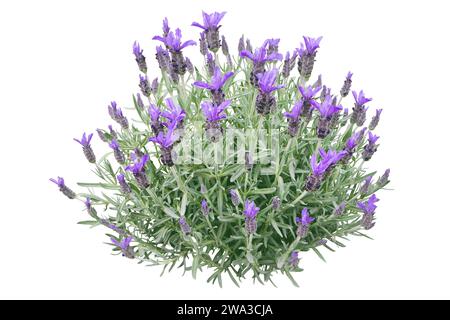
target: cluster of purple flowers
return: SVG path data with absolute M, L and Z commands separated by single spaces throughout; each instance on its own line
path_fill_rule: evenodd
M 245 228 L 249 235 L 250 234 L 254 234 L 257 230 L 257 226 L 256 217 L 260 210 L 260 208 L 256 206 L 254 201 L 246 200 L 244 206 L 243 215 L 244 213 L 245 219 Z
M 296 222 L 298 226 L 297 231 L 297 236 L 301 239 L 305 238 L 308 234 L 311 223 L 315 221 L 315 218 L 310 217 L 309 213 L 307 208 L 303 208 L 302 212 L 301 213 L 301 217 L 296 217 Z
M 330 150 L 327 152 L 321 148 L 319 152 L 321 159 L 318 163 L 317 160 L 317 154 L 313 154 L 311 158 L 310 163 L 312 171 L 310 176 L 309 176 L 305 186 L 306 190 L 311 191 L 318 190 L 323 180 L 327 174 L 331 172 L 332 168 L 346 155 L 346 151 L 338 151 Z
M 310 158 L 311 171 L 304 184 L 305 193 L 319 191 L 338 164 L 347 166 L 358 152 L 364 161 L 369 161 L 377 150 L 379 137 L 372 132 L 378 126 L 382 109 L 377 109 L 368 126 L 353 132 L 354 127 L 362 127 L 366 121 L 367 105 L 372 99 L 366 97 L 363 91 L 351 91 L 355 101 L 352 114 L 348 117 L 348 109 L 342 109 L 341 100 L 350 94 L 353 74 L 349 71 L 338 95 L 333 95 L 331 89 L 323 85 L 321 75 L 313 85 L 306 85 L 312 74 L 318 49 L 322 38 L 303 37 L 303 41 L 294 52 L 287 52 L 284 57 L 279 51 L 280 39 L 267 39 L 260 47 L 253 49 L 250 41 L 242 36 L 238 45 L 239 56 L 251 62 L 251 72 L 247 74 L 254 97 L 256 113 L 263 116 L 277 112 L 277 101 L 275 92 L 289 85 L 288 78 L 297 64 L 300 77 L 294 99 L 288 93 L 286 99 L 295 101 L 291 109 L 283 113 L 287 123 L 287 132 L 290 137 L 295 137 L 306 128 L 311 128 L 319 141 L 316 150 Z M 136 95 L 135 100 L 139 114 L 151 129 L 152 135 L 144 137 L 158 146 L 160 164 L 170 167 L 175 165 L 174 147 L 181 139 L 185 125 L 186 113 L 181 104 L 191 113 L 190 103 L 201 109 L 205 121 L 204 127 L 207 138 L 212 142 L 218 142 L 223 135 L 228 107 L 235 101 L 227 98 L 227 89 L 232 83 L 236 73 L 228 70 L 234 65 L 224 36 L 219 33 L 225 12 L 203 13 L 203 23 L 193 22 L 192 25 L 201 29 L 199 45 L 208 73 L 207 80 L 200 81 L 201 77 L 183 51 L 186 47 L 196 45 L 193 40 L 182 41 L 181 29 L 171 30 L 167 18 L 163 20 L 162 35 L 154 36 L 153 40 L 161 41 L 162 45 L 156 47 L 156 59 L 164 77 L 161 81 L 170 86 L 183 83 L 187 71 L 195 80 L 193 86 L 207 91 L 210 99 L 203 101 L 191 100 L 185 101 L 179 91 L 177 103 L 170 97 L 162 101 L 158 78 L 149 82 L 147 61 L 138 42 L 133 43 L 133 53 L 140 72 L 139 85 L 141 92 Z M 132 127 L 114 100 L 108 107 L 109 116 L 123 129 L 119 135 L 110 124 L 108 130 L 96 129 L 100 140 L 108 144 L 120 168 L 111 175 L 116 178 L 117 189 L 129 200 L 134 199 L 140 189 L 148 189 L 153 182 L 149 180 L 148 173 L 155 167 L 150 161 L 150 155 L 141 151 L 146 149 L 140 144 L 130 147 L 125 138 L 137 128 Z M 361 182 L 354 184 L 360 201 L 339 198 L 333 201 L 331 210 L 335 220 L 344 214 L 347 208 L 357 208 L 363 213 L 360 222 L 363 229 L 371 229 L 374 225 L 374 215 L 378 198 L 372 193 L 389 183 L 389 169 L 374 183 L 374 175 L 369 175 Z M 243 227 L 249 238 L 257 232 L 260 209 L 253 200 L 246 199 L 247 193 L 234 188 L 229 190 L 229 199 L 235 211 L 242 212 L 244 221 Z M 119 234 L 118 238 L 111 237 L 111 242 L 125 257 L 134 258 L 136 253 L 131 243 L 134 239 L 128 233 L 106 220 L 98 218 L 94 206 L 97 200 L 86 197 L 84 203 L 87 212 L 98 221 Z M 304 207 L 295 222 L 297 240 L 316 237 L 315 220 L 309 210 L 315 215 L 315 209 Z M 96 157 L 91 145 L 93 134 L 83 133 L 81 140 L 73 139 L 79 143 L 88 162 L 96 164 Z M 208 223 L 215 210 L 202 181 L 200 211 Z M 183 213 L 174 224 L 183 236 L 192 235 L 196 225 L 187 212 L 187 218 Z M 328 145 L 339 124 L 344 125 L 350 117 L 348 129 L 333 149 L 326 150 L 319 147 L 323 141 Z M 287 208 L 282 205 L 288 198 L 274 195 L 267 199 L 275 214 L 281 214 Z M 71 200 L 77 198 L 77 194 L 66 186 L 63 178 L 49 179 L 57 185 L 60 191 Z M 298 248 L 290 248 L 285 255 L 289 267 L 296 268 L 300 262 Z M 245 151 L 245 168 L 249 171 L 254 168 L 253 154 Z M 221 69 L 216 53 L 221 49 L 230 68 Z M 319 237 L 312 242 L 314 246 L 326 244 L 326 240 Z M 277 69 L 274 64 L 282 60 L 282 69 Z M 148 106 L 142 101 L 142 97 L 148 98 Z M 199 90 L 193 89 L 192 93 L 201 95 Z M 343 110 L 345 121 L 340 119 Z M 167 74 L 172 81 L 167 81 Z
M 91 142 L 93 135 L 94 134 L 89 134 L 87 137 L 85 132 L 80 140 L 76 139 L 73 139 L 80 144 L 82 145 L 82 149 L 85 156 L 89 163 L 94 163 L 96 162 L 96 158 L 90 143 L 92 143 Z
M 153 142 L 159 146 L 161 154 L 160 160 L 164 165 L 173 166 L 173 156 L 172 151 L 174 143 L 178 142 L 181 134 L 180 132 L 184 125 L 184 120 L 186 115 L 185 111 L 170 98 L 166 98 L 165 102 L 167 109 L 166 111 L 162 111 L 153 105 L 150 106 L 149 111 L 152 130 L 154 132 L 155 136 L 149 138 L 149 141 Z M 167 122 L 160 122 L 160 116 L 166 118 Z

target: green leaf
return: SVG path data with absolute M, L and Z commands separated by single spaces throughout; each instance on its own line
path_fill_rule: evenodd
M 252 190 L 248 193 L 254 195 L 267 194 L 271 194 L 275 193 L 277 189 L 274 187 L 270 187 L 272 188 L 265 188 Z
M 164 205 L 163 210 L 163 211 L 169 216 L 176 219 L 179 219 L 179 217 L 173 209 L 165 206 Z

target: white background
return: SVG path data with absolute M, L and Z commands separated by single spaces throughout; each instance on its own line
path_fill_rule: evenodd
M 321 298 L 450 298 L 450 265 L 448 233 L 450 220 L 448 184 L 448 137 L 450 110 L 448 99 L 450 49 L 447 1 L 172 1 L 16 1 L 0 2 L 0 146 L 1 150 L 0 265 L 0 298 L 137 298 L 150 299 L 195 298 L 298 299 Z M 392 191 L 380 192 L 377 226 L 370 233 L 376 240 L 353 238 L 348 247 L 326 255 L 328 263 L 323 263 L 313 253 L 305 255 L 301 263 L 306 270 L 296 277 L 302 288 L 295 288 L 283 277 L 277 277 L 279 288 L 254 284 L 249 279 L 239 290 L 226 280 L 224 289 L 205 283 L 206 273 L 195 280 L 178 272 L 159 278 L 160 268 L 138 265 L 132 261 L 111 255 L 102 228 L 91 229 L 75 223 L 84 219 L 81 202 L 66 200 L 47 179 L 62 174 L 70 186 L 91 176 L 80 147 L 71 138 L 109 124 L 106 108 L 109 101 L 115 99 L 123 106 L 131 106 L 131 94 L 137 91 L 138 72 L 131 50 L 132 41 L 139 40 L 150 62 L 156 44 L 150 37 L 161 32 L 161 20 L 167 15 L 172 27 L 181 26 L 186 38 L 197 39 L 199 29 L 190 26 L 191 21 L 200 21 L 202 9 L 228 12 L 223 21 L 222 33 L 227 35 L 231 48 L 235 53 L 239 36 L 244 32 L 257 45 L 268 37 L 282 37 L 281 48 L 283 52 L 298 45 L 302 35 L 324 36 L 314 74 L 322 73 L 326 84 L 338 91 L 348 69 L 354 72 L 354 86 L 374 98 L 371 109 L 384 108 L 381 124 L 377 130 L 382 144 L 370 165 L 374 169 L 392 168 Z M 187 56 L 198 55 L 198 48 L 186 49 Z M 153 61 L 149 72 L 157 71 Z M 100 145 L 97 136 L 93 147 Z

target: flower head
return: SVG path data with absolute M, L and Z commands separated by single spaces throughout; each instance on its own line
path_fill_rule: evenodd
M 292 112 L 287 112 L 283 113 L 284 116 L 293 120 L 298 120 L 302 112 L 303 104 L 303 100 L 298 100 L 294 105 L 291 111 Z
M 208 122 L 213 122 L 221 120 L 226 118 L 226 115 L 223 113 L 226 108 L 230 105 L 231 101 L 232 100 L 227 100 L 223 102 L 218 106 L 217 106 L 212 103 L 208 101 L 202 102 L 201 107 L 204 115 Z
M 157 40 L 162 42 L 171 50 L 175 52 L 179 52 L 187 46 L 196 45 L 196 41 L 190 40 L 183 42 L 181 41 L 182 35 L 181 31 L 178 27 L 175 32 L 171 31 L 167 34 L 168 35 L 163 37 L 159 36 L 155 36 L 154 35 L 153 40 Z
M 164 36 L 168 35 L 168 34 L 170 31 L 170 29 L 167 17 L 166 16 L 163 20 L 163 34 Z
M 49 179 L 50 181 L 54 183 L 60 188 L 64 187 L 65 186 L 65 182 L 63 178 L 61 177 L 57 177 L 57 179 L 52 179 L 54 178 Z
M 258 49 L 257 47 L 253 53 L 248 50 L 244 50 L 240 52 L 240 57 L 245 57 L 253 61 L 254 64 L 264 64 L 265 62 L 274 61 L 279 61 L 283 59 L 283 58 L 282 54 L 275 52 L 268 54 L 267 50 L 265 46 L 259 48 Z
M 81 140 L 79 140 L 74 138 L 74 140 L 80 144 L 84 147 L 85 147 L 89 146 L 92 139 L 93 135 L 92 133 L 87 136 L 86 137 L 86 133 L 83 133 Z
M 109 144 L 109 145 L 113 150 L 117 150 L 121 147 L 120 146 L 117 141 L 118 140 L 113 139 Z
M 145 171 L 145 166 L 146 164 L 149 160 L 149 155 L 147 154 L 146 153 L 143 157 L 135 159 L 135 162 L 131 165 L 127 166 L 125 169 L 132 172 L 133 174 L 137 174 L 142 172 Z
M 372 98 L 366 98 L 362 89 L 359 93 L 359 95 L 356 91 L 352 91 L 353 96 L 355 100 L 356 105 L 362 106 L 366 103 L 372 101 Z
M 300 48 L 295 49 L 300 57 L 301 57 L 305 54 L 312 55 L 314 55 L 319 47 L 321 41 L 323 37 L 316 38 L 308 37 L 303 36 L 304 41 L 304 45 L 303 43 L 300 44 Z
M 115 245 L 121 249 L 125 251 L 128 250 L 129 246 L 133 239 L 131 236 L 127 236 L 129 237 L 126 237 L 122 240 L 120 242 L 115 239 L 116 238 L 111 238 L 111 242 Z
M 216 12 L 209 14 L 202 12 L 203 18 L 203 25 L 199 23 L 195 22 L 194 22 L 190 25 L 198 27 L 204 30 L 216 30 L 220 28 L 219 22 L 220 24 L 220 22 L 223 18 L 226 13 L 227 12 L 224 12 L 220 13 Z
M 301 219 L 300 217 L 296 217 L 296 222 L 304 226 L 309 226 L 314 220 L 315 222 L 315 218 L 310 217 L 307 207 L 303 208 L 303 209 L 301 213 Z
M 305 101 L 310 103 L 312 102 L 314 97 L 322 88 L 322 86 L 313 87 L 311 86 L 305 87 L 299 86 L 298 88 L 302 96 Z
M 204 198 L 201 202 L 201 210 L 203 214 L 204 216 L 205 214 L 205 216 L 209 214 L 209 210 L 208 203 Z
M 278 69 L 273 69 L 271 70 L 266 72 L 258 75 L 258 83 L 260 91 L 267 94 L 284 87 L 284 85 L 275 85 L 278 73 Z
M 375 145 L 377 141 L 380 137 L 374 134 L 373 135 L 371 131 L 369 131 L 368 134 L 368 140 L 369 144 L 374 145 Z
M 186 115 L 185 111 L 178 105 L 174 103 L 172 99 L 168 97 L 165 101 L 167 108 L 168 106 L 168 111 L 164 111 L 162 112 L 162 116 L 168 119 L 172 124 L 177 123 L 181 123 L 184 119 Z
M 178 135 L 176 135 L 174 127 L 170 127 L 167 131 L 168 132 L 164 132 L 160 131 L 157 136 L 152 137 L 148 139 L 150 141 L 158 144 L 163 148 L 168 149 L 179 139 Z
M 214 72 L 210 83 L 203 82 L 199 81 L 194 82 L 193 85 L 198 86 L 196 87 L 212 90 L 218 90 L 222 88 L 229 78 L 233 76 L 235 74 L 232 72 L 228 72 L 224 74 L 221 73 L 220 68 L 216 66 L 214 69 Z
M 363 129 L 357 132 L 356 132 L 347 140 L 346 145 L 346 150 L 353 150 L 359 143 L 366 130 L 366 128 L 363 128 Z
M 323 148 L 319 149 L 319 153 L 321 157 L 321 161 L 317 162 L 317 155 L 313 154 L 310 160 L 311 169 L 314 175 L 319 176 L 323 175 L 328 169 L 331 165 L 332 166 L 344 157 L 347 153 L 344 151 L 340 151 L 338 152 L 330 149 L 327 153 Z
M 377 207 L 375 204 L 375 203 L 379 201 L 379 200 L 374 193 L 366 202 L 357 202 L 357 207 L 361 210 L 366 214 L 370 214 L 372 215 L 374 214 Z
M 142 57 L 143 51 L 140 47 L 139 43 L 136 40 L 133 44 L 133 54 L 135 55 L 136 59 L 140 59 L 138 58 Z
M 152 122 L 158 122 L 161 114 L 161 110 L 155 105 L 151 103 L 148 109 L 148 113 Z
M 256 207 L 254 201 L 246 200 L 244 205 L 244 209 L 243 214 L 245 215 L 246 219 L 254 219 L 260 210 L 260 208 Z
M 342 110 L 342 106 L 338 106 L 334 105 L 332 97 L 328 95 L 322 103 L 319 103 L 315 101 L 311 101 L 312 105 L 318 110 L 323 118 L 329 118 L 334 114 Z

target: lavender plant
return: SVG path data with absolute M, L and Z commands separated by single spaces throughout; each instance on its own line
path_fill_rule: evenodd
M 350 71 L 335 93 L 322 83 L 321 75 L 310 83 L 322 38 L 303 37 L 299 48 L 280 54 L 280 39 L 268 39 L 254 50 L 249 40 L 242 35 L 234 55 L 223 34 L 220 24 L 226 13 L 203 13 L 203 23 L 193 22 L 193 26 L 200 28 L 199 47 L 204 63 L 194 66 L 186 55 L 197 43 L 191 40 L 182 41 L 181 29 L 171 30 L 167 18 L 163 21 L 162 35 L 152 38 L 163 44 L 156 47 L 155 58 L 160 70 L 153 69 L 140 44 L 135 42 L 131 50 L 140 72 L 137 84 L 141 91 L 133 97 L 133 110 L 125 108 L 128 118 L 114 100 L 108 107 L 109 115 L 118 125 L 97 130 L 98 142 L 90 134 L 77 141 L 96 176 L 94 181 L 77 183 L 87 191 L 73 191 L 61 177 L 50 179 L 66 197 L 82 201 L 88 218 L 80 224 L 105 227 L 113 252 L 149 265 L 162 265 L 164 272 L 178 266 L 196 276 L 199 270 L 212 270 L 208 281 L 222 283 L 222 277 L 227 276 L 237 285 L 249 275 L 261 283 L 272 282 L 273 273 L 282 272 L 296 285 L 292 272 L 302 271 L 300 262 L 305 252 L 311 250 L 324 260 L 321 249 L 334 250 L 332 244 L 343 248 L 342 240 L 350 236 L 367 236 L 364 232 L 375 226 L 376 193 L 389 183 L 389 168 L 381 175 L 366 168 L 368 161 L 377 155 L 379 137 L 373 132 L 380 121 L 381 109 L 377 109 L 366 129 L 366 114 L 373 111 L 363 91 L 352 91 L 354 101 L 347 101 L 354 82 Z M 100 142 L 108 145 L 110 151 L 101 158 L 95 156 L 94 151 Z

